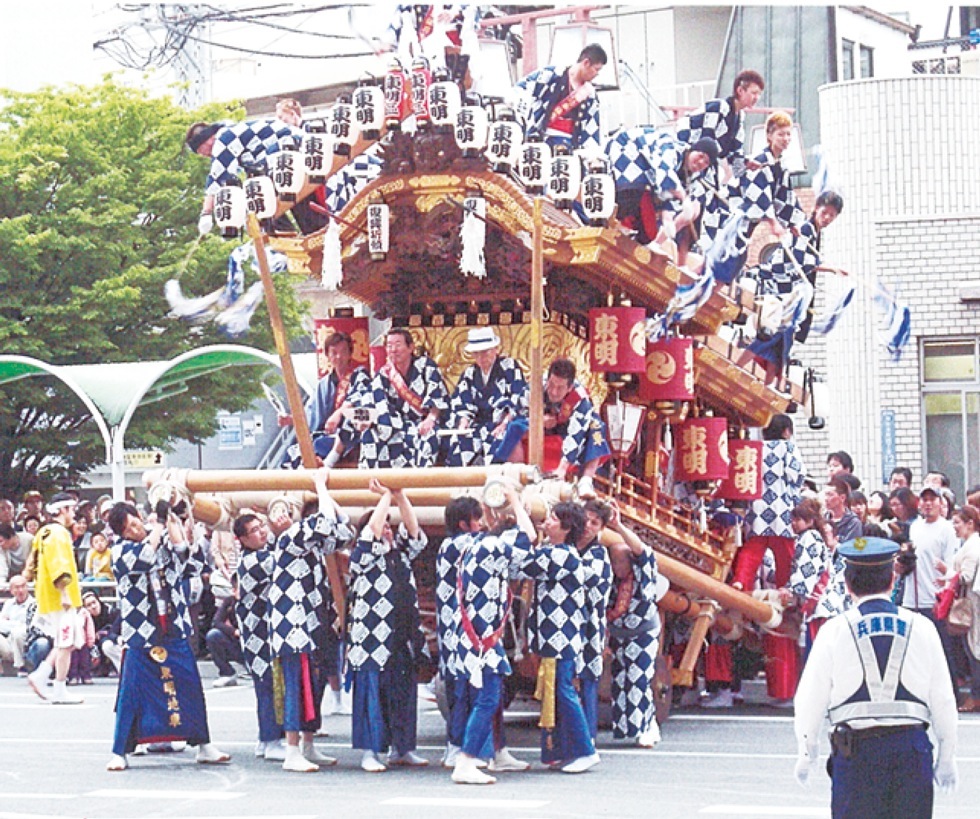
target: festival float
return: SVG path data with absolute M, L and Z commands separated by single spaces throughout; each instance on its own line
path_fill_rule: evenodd
M 759 318 L 751 289 L 715 284 L 695 298 L 702 272 L 677 265 L 671 247 L 639 245 L 616 219 L 613 181 L 599 158 L 552 150 L 544 143 L 525 143 L 508 108 L 466 98 L 455 81 L 395 65 L 379 86 L 367 84 L 336 104 L 321 127 L 312 127 L 300 151 L 280 154 L 269 175 L 246 182 L 247 230 L 253 240 L 305 469 L 221 472 L 170 470 L 145 474 L 150 493 L 189 499 L 199 520 L 217 527 L 228 526 L 239 508 L 263 508 L 274 495 L 312 492 L 313 448 L 279 315 L 266 255 L 269 248 L 285 255 L 290 275 L 313 277 L 396 326 L 409 328 L 419 346 L 438 362 L 450 390 L 469 361 L 461 354 L 469 328 L 491 325 L 502 340 L 502 350 L 521 363 L 531 388 L 528 465 L 391 470 L 333 470 L 330 491 L 353 517 L 373 505 L 369 478 L 404 489 L 437 543 L 447 500 L 462 493 L 482 494 L 497 480 L 516 481 L 534 517 L 542 520 L 550 503 L 573 496 L 574 486 L 549 478 L 541 423 L 543 374 L 547 363 L 559 356 L 571 358 L 606 422 L 613 459 L 595 481 L 599 497 L 616 498 L 626 523 L 657 552 L 660 572 L 671 584 L 659 606 L 673 619 L 692 620 L 685 654 L 675 668 L 661 668 L 659 716 L 665 718 L 671 684 L 689 685 L 709 627 L 734 637 L 745 622 L 776 630 L 782 617 L 778 607 L 724 584 L 739 541 L 744 505 L 761 495 L 761 444 L 756 433 L 772 416 L 807 404 L 812 376 L 795 367 L 774 383 L 739 343 L 739 336 Z M 273 234 L 270 220 L 316 192 L 323 182 L 367 150 L 381 162 L 379 175 L 357 192 L 321 231 L 306 235 Z M 222 209 L 242 192 L 231 189 L 217 198 L 216 221 L 225 228 L 241 228 L 241 207 Z M 342 611 L 342 568 L 330 561 L 332 586 Z

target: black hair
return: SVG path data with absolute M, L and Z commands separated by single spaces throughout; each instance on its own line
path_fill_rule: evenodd
M 739 88 L 754 84 L 758 85 L 762 91 L 765 89 L 765 81 L 762 75 L 758 72 L 752 69 L 744 69 L 737 74 L 733 83 L 733 96 L 736 94 Z
M 827 480 L 827 485 L 833 488 L 836 492 L 844 497 L 846 502 L 849 499 L 851 491 L 850 484 L 839 475 L 837 475 Z
M 588 499 L 583 505 L 583 510 L 586 514 L 591 513 L 597 516 L 602 522 L 603 526 L 607 526 L 612 518 L 612 511 L 606 503 L 597 499 Z
M 4 523 L 0 525 L 0 539 L 8 540 L 17 534 L 12 524 Z
M 763 439 L 771 441 L 784 439 L 783 438 L 787 429 L 792 434 L 794 428 L 792 419 L 787 414 L 776 414 L 772 418 L 767 426 L 763 429 L 762 434 Z
M 573 362 L 566 358 L 558 358 L 553 361 L 550 366 L 547 374 L 549 378 L 553 376 L 559 378 L 566 380 L 570 383 L 574 381 L 576 376 L 576 368 Z
M 829 465 L 831 460 L 836 459 L 840 464 L 842 468 L 848 472 L 853 472 L 854 466 L 852 457 L 845 451 L 842 450 L 829 453 L 826 460 Z
M 236 537 L 240 539 L 246 535 L 248 526 L 261 519 L 254 513 L 246 512 L 235 519 L 233 526 L 233 532 Z
M 414 350 L 415 346 L 415 342 L 414 338 L 409 330 L 405 328 L 391 328 L 386 334 L 386 338 L 394 335 L 401 336 L 410 349 Z
M 837 473 L 836 477 L 837 477 L 844 481 L 848 486 L 851 492 L 857 491 L 861 487 L 861 482 L 859 478 L 851 473 L 847 472 Z
M 889 500 L 897 499 L 904 509 L 906 513 L 906 519 L 913 517 L 917 513 L 918 507 L 918 502 L 914 493 L 907 487 L 899 487 L 891 492 L 889 496 Z
M 472 521 L 481 517 L 483 513 L 480 501 L 472 496 L 455 497 L 445 507 L 445 527 L 448 536 L 456 535 L 460 529 L 460 524 L 468 524 Z
M 842 211 L 843 207 L 843 198 L 835 191 L 828 190 L 821 193 L 817 198 L 815 202 L 815 207 L 824 206 L 833 208 L 839 215 Z
M 118 502 L 111 507 L 108 515 L 107 522 L 112 531 L 118 536 L 121 537 L 126 526 L 127 518 L 131 516 L 139 518 L 140 516 L 136 507 L 130 503 L 122 502 Z
M 353 341 L 351 336 L 347 333 L 339 331 L 335 331 L 326 338 L 323 344 L 323 349 L 325 352 L 334 346 L 341 344 L 346 344 L 349 352 L 353 352 Z
M 576 544 L 582 537 L 585 525 L 585 512 L 581 506 L 572 502 L 560 502 L 554 506 L 552 512 L 559 521 L 563 529 L 566 529 L 565 544 Z
M 862 537 L 868 538 L 871 537 L 876 537 L 890 539 L 890 535 L 884 528 L 877 524 L 872 522 L 868 522 L 862 525 Z
M 897 466 L 890 472 L 890 477 L 897 475 L 903 476 L 906 480 L 907 485 L 911 487 L 912 481 L 912 472 L 910 468 L 903 466 Z
M 893 581 L 893 562 L 890 561 L 875 565 L 864 565 L 846 562 L 844 576 L 847 584 L 854 596 L 863 597 L 888 591 Z
M 587 60 L 594 65 L 606 65 L 608 61 L 608 57 L 604 49 L 599 45 L 594 43 L 585 46 L 580 53 L 576 62 L 580 62 Z
M 950 488 L 950 481 L 948 476 L 943 472 L 938 470 L 930 469 L 926 474 L 931 474 L 939 476 L 940 480 L 941 486 L 945 488 Z

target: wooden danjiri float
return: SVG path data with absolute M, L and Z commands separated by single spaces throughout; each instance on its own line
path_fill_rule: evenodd
M 598 495 L 617 499 L 626 523 L 657 552 L 660 571 L 671 583 L 660 603 L 668 626 L 690 620 L 686 653 L 676 667 L 662 670 L 659 715 L 665 718 L 671 683 L 691 686 L 700 649 L 711 626 L 733 636 L 745 620 L 776 629 L 780 611 L 724 583 L 739 541 L 739 512 L 761 492 L 761 447 L 748 430 L 765 426 L 774 414 L 805 403 L 804 386 L 786 380 L 773 385 L 735 343 L 733 327 L 756 309 L 750 296 L 719 285 L 688 322 L 657 343 L 647 342 L 646 321 L 666 311 L 679 286 L 695 281 L 696 274 L 675 264 L 669 251 L 637 244 L 614 218 L 611 179 L 574 155 L 563 164 L 569 187 L 535 188 L 549 172 L 547 146 L 520 146 L 518 130 L 489 128 L 489 147 L 479 132 L 487 113 L 475 106 L 427 112 L 411 131 L 400 122 L 406 111 L 388 105 L 384 123 L 372 133 L 338 133 L 334 116 L 332 173 L 369 148 L 383 162 L 379 176 L 360 190 L 334 218 L 340 234 L 343 295 L 413 333 L 416 343 L 438 362 L 450 390 L 469 361 L 462 352 L 470 327 L 491 325 L 502 340 L 502 351 L 520 362 L 531 386 L 530 467 L 436 468 L 425 470 L 332 470 L 330 492 L 354 516 L 373 504 L 368 479 L 407 489 L 436 552 L 446 501 L 462 493 L 480 494 L 488 481 L 506 479 L 519 483 L 533 516 L 542 520 L 550 503 L 573 495 L 573 486 L 553 479 L 541 481 L 543 368 L 559 355 L 573 360 L 595 403 L 603 406 L 614 456 L 609 474 L 596 478 Z M 188 498 L 200 521 L 227 528 L 239 508 L 263 509 L 273 496 L 290 493 L 299 505 L 313 487 L 310 469 L 316 462 L 264 254 L 267 246 L 287 254 L 290 274 L 321 276 L 327 230 L 307 235 L 272 234 L 249 213 L 249 231 L 254 241 L 305 469 L 219 472 L 177 471 L 146 473 L 145 482 L 154 494 Z M 336 596 L 343 597 L 342 569 L 333 562 L 328 566 Z M 355 111 L 348 123 L 378 123 L 378 111 Z M 570 207 L 576 190 L 589 222 L 585 225 Z M 355 105 L 379 104 L 377 94 L 355 94 Z M 475 257 L 482 262 L 462 273 L 461 256 Z M 316 187 L 307 181 L 297 198 L 310 197 Z M 717 499 L 725 499 L 724 514 L 717 514 Z M 280 214 L 294 205 L 280 200 Z

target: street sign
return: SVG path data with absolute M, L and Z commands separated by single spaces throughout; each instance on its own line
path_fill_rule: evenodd
M 164 466 L 164 452 L 157 450 L 124 450 L 124 463 L 127 468 L 140 469 Z

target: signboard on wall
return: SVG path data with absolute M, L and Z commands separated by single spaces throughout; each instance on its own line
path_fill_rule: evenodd
M 896 446 L 896 420 L 894 410 L 884 409 L 881 413 L 881 447 L 882 483 L 887 485 L 890 479 L 892 471 L 897 465 Z

